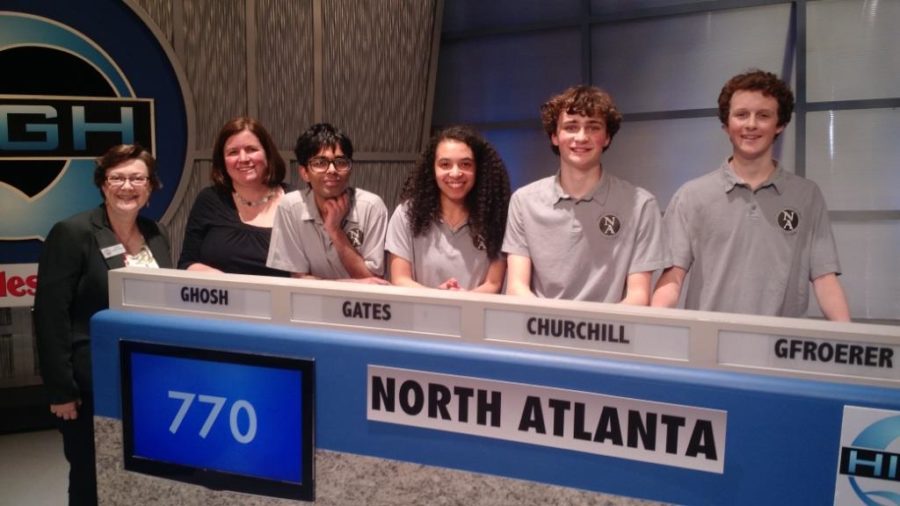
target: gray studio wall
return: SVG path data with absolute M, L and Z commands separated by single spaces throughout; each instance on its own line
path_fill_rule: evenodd
M 445 5 L 434 113 L 435 125 L 466 123 L 477 125 L 498 148 L 517 187 L 553 173 L 559 165 L 540 126 L 538 106 L 550 96 L 575 83 L 592 83 L 609 90 L 624 113 L 624 124 L 604 156 L 604 168 L 654 192 L 664 210 L 675 190 L 686 181 L 716 168 L 732 150 L 716 116 L 716 101 L 721 86 L 730 76 L 755 66 L 788 77 L 795 89 L 797 104 L 794 117 L 775 149 L 785 168 L 811 179 L 821 187 L 829 207 L 853 319 L 900 323 L 900 193 L 900 30 L 900 2 L 893 0 L 734 0 L 713 2 L 694 0 L 448 0 Z M 811 303 L 810 315 L 820 315 L 816 303 Z
M 133 5 L 144 12 L 170 42 L 187 78 L 195 109 L 194 152 L 187 154 L 192 161 L 185 188 L 164 219 L 171 233 L 176 259 L 180 252 L 186 217 L 197 193 L 208 184 L 213 142 L 221 125 L 233 116 L 248 114 L 259 119 L 272 134 L 290 167 L 289 176 L 294 185 L 300 183 L 291 151 L 297 135 L 314 122 L 329 121 L 347 132 L 353 141 L 356 156 L 351 183 L 380 194 L 392 211 L 400 186 L 429 133 L 440 18 L 439 0 L 130 0 Z

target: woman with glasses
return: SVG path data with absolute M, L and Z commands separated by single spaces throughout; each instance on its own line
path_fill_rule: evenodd
M 172 268 L 169 240 L 159 224 L 138 214 L 146 206 L 152 191 L 162 187 L 156 172 L 156 162 L 150 153 L 138 145 L 120 145 L 112 148 L 97 160 L 94 179 L 104 201 L 100 206 L 54 224 L 45 241 L 38 265 L 38 281 L 34 304 L 34 317 L 40 369 L 49 397 L 51 411 L 56 417 L 63 436 L 64 452 L 70 465 L 69 482 L 69 504 L 97 504 L 95 468 L 89 321 L 93 314 L 108 307 L 107 273 L 111 269 L 127 266 Z
M 210 174 L 212 185 L 199 193 L 190 212 L 178 265 L 180 269 L 274 276 L 289 276 L 287 272 L 269 268 L 265 264 L 271 237 L 275 209 L 288 188 L 283 182 L 286 172 L 285 163 L 269 133 L 257 120 L 247 117 L 237 117 L 227 122 L 221 129 L 214 144 L 212 167 Z
M 445 129 L 433 137 L 417 165 L 407 179 L 401 193 L 401 201 L 389 223 L 386 242 L 390 278 L 393 284 L 405 286 L 421 286 L 450 290 L 468 290 L 492 293 L 499 293 L 507 265 L 501 251 L 510 194 L 509 178 L 504 164 L 494 148 L 473 129 L 458 126 Z

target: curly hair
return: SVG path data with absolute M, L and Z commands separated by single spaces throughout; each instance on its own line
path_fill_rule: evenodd
M 138 144 L 123 144 L 112 147 L 102 155 L 95 160 L 94 183 L 100 189 L 101 196 L 105 199 L 102 189 L 106 182 L 107 172 L 121 164 L 134 160 L 139 160 L 145 163 L 148 170 L 148 179 L 149 187 L 151 191 L 157 190 L 162 187 L 162 183 L 158 175 L 156 168 L 156 160 L 150 152 Z
M 234 191 L 233 182 L 226 169 L 224 149 L 229 138 L 245 130 L 250 132 L 257 137 L 265 153 L 267 160 L 267 166 L 266 185 L 271 188 L 280 185 L 284 180 L 286 173 L 286 165 L 278 150 L 276 143 L 266 129 L 255 119 L 243 115 L 230 120 L 223 125 L 218 134 L 213 148 L 212 165 L 210 173 L 210 179 L 216 187 L 229 193 Z
M 435 174 L 436 153 L 439 143 L 450 140 L 464 143 L 472 150 L 476 167 L 476 174 L 474 186 L 465 197 L 465 206 L 469 214 L 469 225 L 473 243 L 477 247 L 483 246 L 491 260 L 499 258 L 506 226 L 507 210 L 511 192 L 509 178 L 505 165 L 496 150 L 474 129 L 464 126 L 451 126 L 434 135 L 406 180 L 401 191 L 401 201 L 408 201 L 407 215 L 415 237 L 427 232 L 441 217 L 440 193 Z
M 757 69 L 752 69 L 744 73 L 734 76 L 723 86 L 718 99 L 718 116 L 722 124 L 727 126 L 730 109 L 730 102 L 733 94 L 739 91 L 759 91 L 765 96 L 774 98 L 778 104 L 778 126 L 786 126 L 790 121 L 794 106 L 794 96 L 788 85 L 774 74 Z
M 618 110 L 610 95 L 597 87 L 585 85 L 579 85 L 568 88 L 563 92 L 552 97 L 540 107 L 541 117 L 543 128 L 550 138 L 557 133 L 559 117 L 563 112 L 580 115 L 591 118 L 598 117 L 603 118 L 610 143 L 602 151 L 607 151 L 614 136 L 619 130 L 623 116 Z M 551 144 L 552 151 L 556 154 L 560 155 L 559 148 L 555 145 Z

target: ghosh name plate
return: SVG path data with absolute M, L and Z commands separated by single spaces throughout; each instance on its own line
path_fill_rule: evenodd
M 186 311 L 256 317 L 271 318 L 272 312 L 271 292 L 264 290 L 257 290 L 203 285 L 194 283 L 189 284 L 126 278 L 123 282 L 123 303 L 127 305 L 171 309 Z

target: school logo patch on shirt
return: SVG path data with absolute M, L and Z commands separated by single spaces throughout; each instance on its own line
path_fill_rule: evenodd
M 777 220 L 778 224 L 785 232 L 790 233 L 796 232 L 799 225 L 799 213 L 793 209 L 785 209 L 778 213 Z
M 621 221 L 614 215 L 606 215 L 601 217 L 598 224 L 600 230 L 603 235 L 610 237 L 616 236 L 621 227 Z
M 353 247 L 358 250 L 360 249 L 363 243 L 364 239 L 364 233 L 358 228 L 352 228 L 346 232 L 348 239 Z
M 477 250 L 482 251 L 486 251 L 486 242 L 484 237 L 482 234 L 478 234 L 475 238 L 475 245 Z

